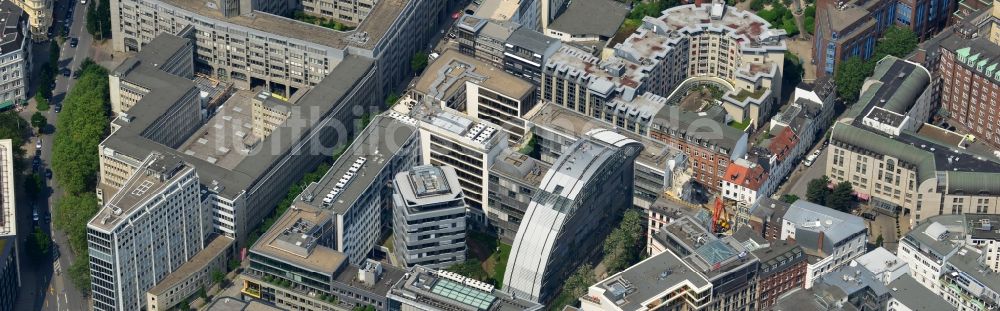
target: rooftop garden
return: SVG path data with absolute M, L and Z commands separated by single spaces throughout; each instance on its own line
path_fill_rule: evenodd
M 743 120 L 742 122 L 732 121 L 728 124 L 730 126 L 739 130 L 744 131 L 748 128 L 751 122 L 750 118 Z
M 350 26 L 335 20 L 316 16 L 308 14 L 302 11 L 297 11 L 293 14 L 292 18 L 299 21 L 320 26 L 339 31 L 348 31 L 353 30 L 357 27 Z
M 740 92 L 736 94 L 731 96 L 734 99 L 741 102 L 748 98 L 761 99 L 764 94 L 767 90 L 766 88 L 760 88 L 753 92 L 745 90 L 740 90 Z

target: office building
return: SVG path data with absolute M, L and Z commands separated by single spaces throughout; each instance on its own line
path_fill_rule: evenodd
M 392 190 L 389 186 L 397 173 L 404 171 L 419 163 L 417 130 L 413 119 L 390 112 L 374 117 L 367 127 L 356 137 L 319 181 L 309 184 L 293 203 L 295 207 L 309 207 L 331 213 L 337 229 L 333 233 L 333 242 L 329 247 L 347 256 L 350 264 L 361 265 L 377 247 L 383 232 L 389 227 L 392 203 Z
M 887 303 L 886 310 L 891 311 L 939 310 L 946 310 L 955 308 L 941 297 L 920 284 L 913 277 L 908 274 L 903 274 L 888 285 L 892 290 L 891 297 Z
M 948 123 L 959 128 L 958 132 L 974 135 L 978 141 L 985 143 L 996 149 L 1000 149 L 1000 124 L 1000 100 L 997 99 L 1000 92 L 1000 77 L 996 60 L 1000 55 L 1000 43 L 991 41 L 988 37 L 980 36 L 965 38 L 960 33 L 942 33 L 943 38 L 935 38 L 938 42 L 938 66 L 935 72 L 939 74 L 940 99 L 941 105 Z M 992 18 L 1000 18 L 1000 10 L 994 6 Z
M 28 22 L 24 13 L 20 8 L 9 1 L 2 1 L 0 5 L 0 23 L 4 27 L 0 34 L 0 69 L 4 73 L 3 78 L 0 82 L 0 109 L 6 109 L 16 105 L 25 104 L 29 98 L 28 89 L 31 66 L 32 43 L 29 39 Z M 36 4 L 36 0 L 29 3 Z M 41 33 L 45 35 L 45 29 Z
M 907 264 L 894 254 L 888 250 L 880 246 L 852 260 L 852 264 L 862 266 L 872 273 L 875 279 L 887 285 L 899 278 L 901 276 L 909 273 L 909 268 Z
M 809 289 L 822 276 L 847 264 L 854 258 L 864 254 L 868 239 L 867 234 L 867 228 L 862 218 L 803 200 L 798 200 L 790 205 L 782 218 L 782 226 L 780 240 L 794 240 L 812 258 L 807 265 L 807 274 L 804 287 Z
M 646 211 L 647 228 L 646 233 L 646 254 L 657 254 L 666 250 L 666 247 L 659 242 L 655 237 L 661 228 L 682 217 L 688 216 L 699 221 L 699 223 L 706 224 L 710 222 L 711 218 L 711 214 L 701 206 L 684 201 L 669 195 L 660 195 Z
M 486 310 L 509 311 L 536 311 L 544 309 L 544 305 L 512 296 L 490 285 L 449 271 L 437 270 L 418 265 L 410 269 L 406 275 L 390 289 L 389 295 L 390 303 L 395 310 Z
M 846 112 L 832 128 L 830 154 L 827 158 L 826 173 L 834 182 L 850 182 L 860 198 L 869 199 L 873 206 L 892 212 L 900 212 L 910 217 L 910 224 L 914 225 L 932 216 L 943 214 L 958 214 L 966 212 L 987 213 L 1000 213 L 1000 188 L 992 182 L 1000 172 L 1000 160 L 989 147 L 973 142 L 970 138 L 924 122 L 929 116 L 933 101 L 930 97 L 928 73 L 917 65 L 888 56 L 877 64 L 874 76 L 877 80 L 869 80 L 859 102 Z
M 359 307 L 369 305 L 379 311 L 390 310 L 387 297 L 390 287 L 404 277 L 405 271 L 369 259 L 358 265 L 350 264 L 347 255 L 331 248 L 334 242 L 333 232 L 339 230 L 332 213 L 304 206 L 286 211 L 274 224 L 249 250 L 250 266 L 237 278 L 242 285 L 241 293 L 245 297 L 261 300 L 283 309 L 314 311 Z
M 0 309 L 9 310 L 14 309 L 21 283 L 17 223 L 15 190 L 14 151 L 11 139 L 2 139 L 0 143 Z
M 529 130 L 523 116 L 537 104 L 535 93 L 535 87 L 530 83 L 483 62 L 448 49 L 430 65 L 416 82 L 410 93 L 411 99 L 421 102 L 426 101 L 465 112 L 468 116 L 494 124 L 506 132 L 511 145 L 519 144 Z
M 521 26 L 516 23 L 500 21 L 482 18 L 466 14 L 459 18 L 458 22 L 455 24 L 457 32 L 455 40 L 457 43 L 459 52 L 466 55 L 471 56 L 488 64 L 496 68 L 502 68 L 504 59 L 504 45 L 513 32 Z M 493 1 L 502 2 L 498 0 L 490 0 Z
M 136 310 L 146 308 L 146 292 L 162 281 L 202 251 L 208 243 L 212 230 L 210 208 L 203 204 L 198 175 L 194 167 L 179 158 L 166 154 L 152 153 L 143 163 L 133 176 L 123 185 L 122 189 L 109 199 L 88 224 L 87 237 L 89 248 L 91 287 L 94 310 Z
M 536 86 L 541 83 L 542 69 L 548 60 L 558 49 L 561 45 L 561 41 L 547 36 L 535 30 L 525 27 L 521 27 L 511 33 L 504 45 L 503 57 L 504 55 L 503 68 L 506 72 L 531 82 Z
M 618 311 L 643 309 L 688 310 L 730 310 L 751 309 L 756 303 L 756 290 L 760 261 L 749 253 L 746 246 L 732 237 L 719 238 L 709 232 L 693 218 L 685 216 L 665 226 L 655 236 L 667 249 L 640 262 L 589 287 L 587 294 L 580 298 L 581 310 L 613 310 Z
M 817 77 L 832 77 L 839 63 L 851 57 L 859 57 L 866 60 L 873 56 L 876 42 L 885 30 L 895 25 L 896 7 L 896 1 L 886 0 L 861 1 L 827 0 L 818 0 L 815 5 L 816 10 L 812 60 L 816 69 Z
M 528 29 L 539 31 L 541 19 L 540 14 L 543 5 L 547 5 L 546 1 L 534 0 L 517 1 L 499 0 L 479 0 L 475 2 L 479 7 L 473 15 L 477 18 L 500 22 L 518 24 Z
M 214 278 L 214 273 L 227 273 L 230 260 L 237 260 L 233 239 L 221 236 L 215 238 L 193 257 L 151 288 L 145 293 L 146 305 L 147 310 L 152 311 L 170 310 L 196 294 L 202 290 L 208 290 L 217 282 Z
M 790 203 L 768 197 L 763 197 L 758 200 L 756 205 L 751 211 L 748 221 L 748 228 L 760 236 L 769 241 L 781 241 L 781 231 L 783 224 L 782 218 L 790 206 Z
M 36 42 L 48 40 L 50 36 L 48 32 L 53 25 L 53 10 L 55 1 L 51 0 L 11 0 L 11 2 L 21 9 L 27 16 L 26 31 L 25 35 L 29 35 L 32 40 Z M 3 12 L 9 12 L 6 7 Z M 57 28 L 61 26 L 56 25 Z
M 394 188 L 393 201 L 393 221 L 394 245 L 397 251 L 396 255 L 407 268 L 418 265 L 434 268 L 446 268 L 456 263 L 464 262 L 466 257 L 466 207 L 455 169 L 451 167 L 441 167 L 425 165 L 413 167 L 407 171 L 398 173 L 393 181 Z
M 550 165 L 512 149 L 503 150 L 499 159 L 489 168 L 488 205 L 492 207 L 489 216 L 490 230 L 505 243 L 512 244 L 533 196 L 538 192 L 543 176 L 549 170 Z
M 521 298 L 543 303 L 550 301 L 566 279 L 583 261 L 594 255 L 604 237 L 611 231 L 611 227 L 602 224 L 615 223 L 626 209 L 632 206 L 631 199 L 633 192 L 634 162 L 644 147 L 638 142 L 608 130 L 594 130 L 576 142 L 556 161 L 545 175 L 527 210 L 516 235 L 505 272 L 503 288 Z
M 172 84 L 180 88 L 190 90 L 190 94 L 184 94 L 183 100 L 194 101 L 201 100 L 200 95 L 193 87 L 194 71 L 194 42 L 188 38 L 184 38 L 169 34 L 158 36 L 146 44 L 148 48 L 138 53 L 113 69 L 109 75 L 109 81 L 111 109 L 115 115 L 120 115 L 126 112 L 155 90 L 162 90 L 162 84 Z
M 340 65 L 352 63 L 355 57 L 373 60 L 375 77 L 371 92 L 365 93 L 382 101 L 391 89 L 410 76 L 409 58 L 417 51 L 425 49 L 438 24 L 445 1 L 336 1 L 336 9 L 326 6 L 335 1 L 250 1 L 214 0 L 207 3 L 185 0 L 158 0 L 152 1 L 122 0 L 111 6 L 112 44 L 115 51 L 138 51 L 160 33 L 176 34 L 191 26 L 190 36 L 196 41 L 195 62 L 200 71 L 243 90 L 260 88 L 285 97 L 293 96 L 297 91 L 317 86 Z M 337 14 L 332 18 L 354 28 L 350 30 L 340 31 L 287 18 L 299 6 L 313 8 L 308 14 L 323 16 Z M 340 12 L 352 12 L 345 17 Z
M 419 122 L 422 164 L 440 166 L 450 166 L 455 168 L 469 211 L 469 218 L 477 224 L 487 225 L 491 207 L 488 203 L 488 190 L 489 168 L 499 157 L 501 152 L 508 147 L 507 133 L 495 125 L 469 117 L 452 109 L 421 105 L 414 111 Z
M 910 273 L 914 280 L 945 300 L 956 310 L 988 310 L 1000 307 L 997 302 L 1000 297 L 1000 278 L 997 274 L 996 257 L 998 236 L 992 226 L 1000 220 L 996 214 L 969 214 L 962 215 L 944 215 L 932 217 L 922 222 L 901 239 L 897 254 L 902 261 L 908 264 Z
M 611 0 L 584 0 L 580 1 L 569 1 L 565 8 L 559 12 L 557 17 L 542 30 L 545 35 L 559 40 L 563 42 L 570 42 L 584 46 L 592 46 L 595 51 L 603 49 L 611 38 L 615 36 L 618 30 L 628 15 L 630 10 L 629 6 L 623 3 Z
M 250 230 L 263 220 L 287 193 L 287 188 L 324 160 L 360 129 L 354 126 L 337 126 L 354 124 L 364 111 L 354 109 L 381 104 L 382 100 L 372 96 L 376 91 L 374 61 L 365 57 L 347 56 L 347 60 L 334 68 L 317 87 L 302 90 L 290 98 L 266 92 L 220 90 L 221 85 L 188 80 L 176 75 L 159 74 L 144 85 L 150 88 L 150 92 L 112 121 L 112 133 L 99 146 L 101 170 L 101 188 L 104 193 L 114 193 L 151 152 L 175 156 L 196 168 L 204 190 L 203 203 L 211 207 L 215 231 L 233 238 L 243 247 Z M 281 124 L 259 124 L 272 122 L 271 118 L 254 118 L 254 116 L 275 116 L 258 110 L 286 111 Z M 264 137 L 255 136 L 253 128 L 266 129 L 257 133 L 271 133 Z M 202 108 L 205 100 L 216 103 Z M 202 92 L 209 94 L 207 99 L 199 98 Z M 185 45 L 169 45 L 181 48 Z
M 615 133 L 640 142 L 644 147 L 636 160 L 634 182 L 634 205 L 639 208 L 648 209 L 658 197 L 665 193 L 683 200 L 693 200 L 694 189 L 691 180 L 689 157 L 677 147 L 618 128 Z M 582 137 L 586 136 L 588 132 L 616 128 L 613 123 L 583 115 L 551 103 L 544 103 L 537 106 L 525 116 L 532 127 L 532 138 L 535 142 L 535 148 L 541 162 L 554 163 L 562 156 L 571 152 L 570 147 Z

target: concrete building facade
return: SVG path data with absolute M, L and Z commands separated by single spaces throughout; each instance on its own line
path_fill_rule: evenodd
M 146 158 L 141 167 L 90 221 L 87 228 L 90 264 L 91 286 L 94 310 L 132 310 L 146 307 L 146 292 L 174 272 L 204 249 L 212 232 L 210 209 L 202 204 L 198 174 L 192 166 L 175 157 L 155 153 Z
M 417 265 L 435 268 L 446 268 L 457 263 L 464 262 L 466 257 L 466 206 L 455 170 L 451 167 L 439 167 L 426 165 L 414 167 L 405 172 L 398 173 L 393 181 L 394 188 L 393 203 L 393 222 L 394 244 L 398 256 L 408 268 Z
M 15 150 L 10 139 L 2 139 L 0 143 L 0 309 L 10 310 L 14 309 L 21 284 L 16 204 L 15 185 L 14 154 Z
M 808 289 L 822 276 L 843 266 L 849 264 L 851 260 L 865 253 L 865 248 L 868 240 L 867 229 L 862 218 L 803 200 L 799 200 L 791 204 L 782 218 L 781 235 L 779 240 L 793 240 L 806 251 L 808 255 L 814 257 L 807 265 L 807 272 L 804 287 Z
M 491 230 L 505 243 L 512 243 L 515 237 L 533 196 L 537 193 L 544 173 L 549 170 L 550 164 L 534 159 L 511 148 L 502 152 L 499 159 L 490 168 L 488 201 L 491 211 L 489 215 Z

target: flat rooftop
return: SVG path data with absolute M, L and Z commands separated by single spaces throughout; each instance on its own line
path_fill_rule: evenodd
M 316 86 L 307 90 L 294 104 L 301 109 L 293 109 L 288 119 L 300 121 L 293 124 L 286 122 L 278 127 L 259 144 L 268 152 L 253 152 L 231 168 L 223 167 L 143 137 L 141 133 L 171 108 L 175 101 L 157 102 L 146 102 L 147 99 L 155 99 L 171 92 L 177 87 L 167 86 L 156 90 L 148 95 L 128 112 L 132 121 L 123 124 L 119 123 L 122 127 L 107 137 L 101 144 L 102 148 L 106 148 L 136 159 L 143 159 L 152 152 L 171 154 L 196 167 L 201 180 L 226 197 L 235 197 L 245 190 L 270 169 L 279 164 L 279 160 L 291 152 L 295 146 L 307 143 L 306 139 L 310 139 L 308 130 L 320 123 L 325 117 L 336 114 L 339 109 L 344 109 L 343 101 L 351 96 L 350 92 L 364 75 L 372 71 L 373 63 L 372 59 L 348 55 L 344 61 L 333 68 L 332 72 Z
M 507 21 L 517 13 L 518 9 L 522 2 L 528 0 L 484 0 L 475 13 L 474 16 L 480 18 L 498 21 Z
M 983 255 L 977 252 L 970 247 L 966 247 L 954 254 L 947 260 L 947 264 L 952 266 L 962 272 L 960 276 L 974 279 L 986 287 L 991 291 L 996 292 L 1000 292 L 1000 275 L 989 267 L 981 263 L 979 259 Z M 979 298 L 989 299 L 985 296 Z M 949 272 L 943 272 L 946 274 Z
M 759 46 L 769 46 L 784 49 L 784 42 L 780 40 L 773 40 L 786 34 L 783 30 L 771 28 L 769 23 L 762 18 L 751 12 L 742 10 L 732 6 L 728 6 L 723 3 L 705 4 L 699 6 L 695 4 L 682 5 L 665 10 L 663 15 L 655 19 L 660 21 L 667 26 L 666 30 L 693 32 L 707 31 L 707 30 L 728 32 L 743 39 L 740 45 Z
M 616 126 L 602 120 L 583 115 L 563 107 L 550 103 L 541 103 L 535 107 L 524 116 L 525 120 L 535 125 L 555 130 L 565 135 L 573 137 L 582 137 L 593 129 L 615 129 Z M 682 151 L 659 141 L 627 131 L 619 131 L 618 134 L 637 141 L 645 147 L 636 160 L 640 164 L 660 169 L 664 168 L 668 160 L 675 158 Z
M 189 156 L 196 157 L 207 162 L 226 169 L 233 169 L 249 155 L 244 145 L 253 144 L 252 140 L 261 139 L 254 136 L 252 132 L 252 113 L 253 105 L 251 101 L 255 93 L 247 91 L 238 91 L 221 105 L 213 117 L 182 144 L 178 150 Z
M 489 149 L 501 142 L 501 138 L 503 131 L 497 126 L 487 122 L 472 118 L 462 113 L 449 109 L 421 105 L 417 108 L 423 109 L 416 113 L 416 118 L 422 121 L 420 127 L 433 127 L 443 132 L 447 132 L 464 138 L 476 144 L 482 145 L 485 149 Z
M 494 162 L 490 169 L 491 174 L 499 174 L 507 177 L 535 187 L 539 186 L 544 175 L 549 169 L 551 165 L 523 154 L 512 149 L 506 149 L 500 153 L 499 160 Z
M 349 265 L 335 276 L 335 282 L 347 285 L 354 288 L 363 289 L 382 297 L 386 297 L 392 287 L 407 274 L 407 271 L 390 265 L 385 263 L 380 263 L 382 268 L 382 273 L 373 286 L 369 286 L 357 279 L 359 269 L 366 269 L 372 267 L 361 267 L 353 265 Z M 372 264 L 371 260 L 367 260 L 364 264 L 367 265 Z
M 208 307 L 207 311 L 280 311 L 281 309 L 254 300 L 247 302 L 238 298 L 228 297 L 219 297 L 214 299 Z
M 25 38 L 22 26 L 23 17 L 27 17 L 22 9 L 13 3 L 13 1 L 3 1 L 0 5 L 0 24 L 3 28 L 0 31 L 0 53 L 5 54 L 20 49 Z
M 665 244 L 674 252 L 680 254 L 687 264 L 707 279 L 711 279 L 741 265 L 745 264 L 747 250 L 743 244 L 732 237 L 719 238 L 709 232 L 700 222 L 689 216 L 683 216 L 663 227 L 654 237 Z
M 192 13 L 227 23 L 269 33 L 288 38 L 296 38 L 300 40 L 338 49 L 343 49 L 350 45 L 368 49 L 372 48 L 380 41 L 404 8 L 412 0 L 398 0 L 378 1 L 374 7 L 357 28 L 351 31 L 337 31 L 332 29 L 258 11 L 249 16 L 239 15 L 228 17 L 224 16 L 217 8 L 208 7 L 209 2 L 198 0 L 158 0 L 164 3 Z M 353 40 L 352 35 L 367 40 Z
M 180 178 L 194 169 L 194 167 L 184 162 L 180 158 L 167 154 L 151 154 L 129 179 L 125 183 L 118 192 L 113 195 L 90 221 L 89 226 L 98 228 L 110 233 L 120 222 L 127 219 L 134 212 L 146 202 L 155 199 L 159 199 L 158 193 L 165 191 L 167 186 L 171 185 Z
M 887 286 L 892 289 L 891 296 L 911 310 L 947 310 L 955 308 L 938 295 L 916 281 L 912 276 L 907 273 L 900 276 Z
M 333 276 L 343 265 L 347 265 L 347 257 L 342 253 L 321 245 L 311 245 L 299 244 L 310 241 L 315 242 L 317 235 L 323 233 L 312 231 L 318 226 L 323 226 L 333 221 L 332 215 L 307 207 L 300 207 L 287 210 L 257 242 L 251 247 L 251 251 L 267 257 L 295 265 L 301 268 Z
M 966 233 L 974 239 L 1000 240 L 1000 215 L 990 214 L 970 214 L 965 214 L 966 228 Z
M 575 0 L 570 2 L 568 6 L 549 26 L 549 28 L 574 35 L 598 35 L 608 38 L 613 37 L 629 13 L 629 7 L 623 3 L 612 0 Z
M 361 195 L 368 191 L 375 179 L 390 164 L 390 160 L 398 153 L 403 144 L 407 142 L 415 133 L 417 129 L 414 125 L 386 115 L 378 115 L 369 124 L 355 139 L 354 141 L 318 182 L 310 184 L 295 202 L 296 206 L 307 205 L 317 209 L 328 210 L 341 215 L 346 214 Z M 346 182 L 340 183 L 346 178 Z
M 447 98 L 465 88 L 465 82 L 471 82 L 506 96 L 516 99 L 521 99 L 533 91 L 534 86 L 530 83 L 493 66 L 471 57 L 460 53 L 453 49 L 448 49 L 431 63 L 414 85 L 413 89 L 421 93 L 436 99 L 442 99 Z
M 640 262 L 619 273 L 605 279 L 592 286 L 604 289 L 608 299 L 612 301 L 622 301 L 618 306 L 621 310 L 639 310 L 646 307 L 642 304 L 651 299 L 662 296 L 668 288 L 685 282 L 689 283 L 696 289 L 701 289 L 707 291 L 712 284 L 693 267 L 680 257 L 669 251 L 665 251 Z M 623 295 L 621 299 L 616 299 L 618 295 Z
M 459 201 L 462 197 L 462 189 L 454 168 L 450 167 L 441 167 L 430 165 L 420 165 L 395 175 L 395 192 L 404 200 L 400 203 L 405 205 L 411 213 L 456 208 L 455 204 L 441 205 L 437 203 Z M 464 204 L 459 206 L 464 212 Z
M 196 273 L 200 271 L 225 252 L 231 249 L 234 243 L 233 239 L 223 236 L 217 236 L 204 248 L 177 269 L 170 273 L 152 288 L 148 290 L 148 293 L 159 296 L 182 281 L 186 280 Z
M 492 285 L 471 279 L 452 272 L 435 270 L 417 265 L 409 273 L 392 287 L 390 294 L 397 297 L 433 306 L 439 306 L 445 310 L 477 311 L 481 310 L 502 311 L 540 310 L 544 307 L 537 303 L 511 297 L 502 291 L 494 289 Z

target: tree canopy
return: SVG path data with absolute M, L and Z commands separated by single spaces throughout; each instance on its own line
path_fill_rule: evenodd
M 612 231 L 604 241 L 604 262 L 609 272 L 614 273 L 621 271 L 630 266 L 639 260 L 643 250 L 644 233 L 642 216 L 637 210 L 629 209 L 624 214 L 619 226 Z
M 839 63 L 835 72 L 834 78 L 837 92 L 842 99 L 848 103 L 853 103 L 857 101 L 859 96 L 865 79 L 871 75 L 874 69 L 873 63 L 865 61 L 859 57 L 855 56 Z
M 107 71 L 89 60 L 84 63 L 81 76 L 64 101 L 66 109 L 61 113 L 58 123 L 59 132 L 55 135 L 52 164 L 54 174 L 63 189 L 69 194 L 77 194 L 93 189 L 96 184 L 99 167 L 98 145 L 108 131 L 109 95 Z

